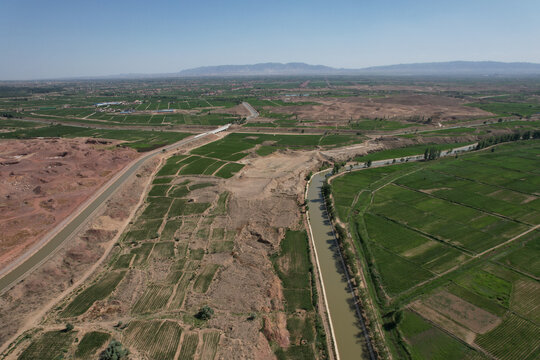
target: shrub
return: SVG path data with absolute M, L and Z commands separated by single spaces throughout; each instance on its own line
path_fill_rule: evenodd
M 126 359 L 129 353 L 127 349 L 119 342 L 115 340 L 112 340 L 109 344 L 107 348 L 100 354 L 99 360 L 117 360 Z
M 206 305 L 202 307 L 196 315 L 197 318 L 203 320 L 208 320 L 213 316 L 214 312 L 214 310 L 208 306 Z

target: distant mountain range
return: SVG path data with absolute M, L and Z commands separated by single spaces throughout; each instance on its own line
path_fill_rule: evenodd
M 353 69 L 334 68 L 321 65 L 312 65 L 304 63 L 262 63 L 250 65 L 227 65 L 199 67 L 180 71 L 176 76 L 185 77 L 254 76 L 289 75 L 365 75 L 410 76 L 513 76 L 540 75 L 540 64 L 520 62 L 509 63 L 489 61 L 476 62 L 468 61 L 404 64 Z
M 504 62 L 486 61 L 477 62 L 471 61 L 454 61 L 452 62 L 443 62 L 404 64 L 371 67 L 356 69 L 335 68 L 322 65 L 312 65 L 298 62 L 288 63 L 276 63 L 272 62 L 247 65 L 230 65 L 208 66 L 187 69 L 174 73 L 144 74 L 135 73 L 129 74 L 121 74 L 106 76 L 79 77 L 63 78 L 54 80 L 61 80 L 136 79 L 199 77 L 272 76 L 314 76 L 337 75 L 380 76 L 436 76 L 459 77 L 483 77 L 487 76 L 500 77 L 515 77 L 540 76 L 540 63 L 515 62 L 509 63 Z

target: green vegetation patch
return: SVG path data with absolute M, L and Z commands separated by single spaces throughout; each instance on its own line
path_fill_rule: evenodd
M 154 244 L 152 243 L 144 243 L 139 246 L 131 250 L 131 253 L 136 255 L 135 256 L 134 265 L 137 266 L 141 265 L 145 263 L 148 257 L 154 246 Z
M 447 360 L 453 359 L 458 360 L 464 359 L 478 355 L 475 351 L 460 342 L 432 325 L 413 312 L 408 311 L 404 311 L 403 319 L 400 325 L 400 328 L 405 338 L 410 345 L 409 348 L 413 359 L 423 359 L 430 360 L 434 359 Z
M 311 269 L 311 265 L 309 257 L 308 239 L 307 234 L 303 231 L 295 231 L 287 230 L 285 237 L 281 242 L 279 254 L 276 254 L 273 258 L 274 267 L 283 284 L 287 311 L 292 313 L 299 309 L 312 310 L 311 286 L 310 273 Z
M 246 165 L 243 164 L 233 163 L 229 163 L 221 168 L 220 170 L 215 173 L 215 176 L 223 178 L 230 178 L 239 171 Z
M 190 202 L 185 199 L 178 199 L 177 197 L 174 201 L 169 212 L 169 217 L 182 216 L 198 214 L 201 214 L 207 210 L 211 205 L 210 203 L 200 203 Z
M 203 342 L 201 350 L 201 354 L 200 359 L 203 360 L 212 360 L 215 358 L 217 351 L 220 339 L 221 333 L 216 331 L 203 332 Z
M 400 293 L 418 284 L 431 278 L 433 274 L 410 261 L 404 259 L 384 249 L 374 245 L 371 250 L 375 259 L 375 265 L 381 277 L 381 280 L 387 293 L 392 296 Z M 407 273 L 406 277 L 402 276 Z
M 200 293 L 206 293 L 220 265 L 214 264 L 208 264 L 203 267 L 194 283 L 193 287 L 193 291 Z
M 427 148 L 434 148 L 442 151 L 446 151 L 464 146 L 471 144 L 470 142 L 459 142 L 461 143 L 445 144 L 426 144 L 410 146 L 374 152 L 363 156 L 356 157 L 354 161 L 361 162 L 365 162 L 369 160 L 375 161 L 379 160 L 394 159 L 399 162 L 402 158 L 404 159 L 410 156 L 417 155 L 422 155 Z
M 151 196 L 160 196 L 162 197 L 167 195 L 167 192 L 171 186 L 169 185 L 153 185 L 148 195 Z
M 87 359 L 95 356 L 98 350 L 104 346 L 109 339 L 110 339 L 111 335 L 107 333 L 96 331 L 92 331 L 85 334 L 82 339 L 78 345 L 75 353 L 75 357 L 82 359 Z
M 475 270 L 466 273 L 455 281 L 460 285 L 478 294 L 498 303 L 508 309 L 512 288 L 512 284 L 509 282 L 484 270 Z
M 0 133 L 0 138 L 28 139 L 39 137 L 66 137 L 70 138 L 79 137 L 90 137 L 104 139 L 121 140 L 126 141 L 125 145 L 135 149 L 140 152 L 148 151 L 177 142 L 193 134 L 173 132 L 159 132 L 139 130 L 125 130 L 97 129 L 60 125 L 52 125 L 36 128 L 21 129 L 11 132 Z
M 174 236 L 177 230 L 181 228 L 183 221 L 182 219 L 175 219 L 171 220 L 167 220 L 162 232 L 160 238 L 165 241 L 170 240 L 174 240 Z
M 173 177 L 157 177 L 153 180 L 152 184 L 166 184 L 170 183 L 173 179 Z
M 493 330 L 485 334 L 479 334 L 476 339 L 475 342 L 491 354 L 502 359 L 532 359 L 535 357 L 527 357 L 534 353 L 539 354 L 536 351 L 540 345 L 540 338 L 538 335 L 540 332 L 540 328 L 536 325 L 518 316 L 509 313 L 503 320 L 503 322 Z
M 117 272 L 108 272 L 94 284 L 90 286 L 77 295 L 69 305 L 60 314 L 61 317 L 71 317 L 80 315 L 86 312 L 93 304 L 96 301 L 104 299 L 112 293 L 120 281 L 124 278 L 126 271 L 121 271 Z
M 169 208 L 172 202 L 172 198 L 162 197 L 157 197 L 148 199 L 148 204 L 144 211 L 141 215 L 141 218 L 148 219 L 163 219 Z
M 530 116 L 534 114 L 540 113 L 540 104 L 536 103 L 521 103 L 499 102 L 493 102 L 491 103 L 478 103 L 466 104 L 469 106 L 476 107 L 481 109 L 495 114 L 499 116 L 519 116 L 526 117 Z
M 119 256 L 113 267 L 113 269 L 127 269 L 129 266 L 134 255 L 133 253 L 128 253 L 130 254 L 123 254 Z
M 72 331 L 67 332 L 61 331 L 51 331 L 45 333 L 33 341 L 21 354 L 18 358 L 18 360 L 36 360 L 34 359 L 53 360 L 62 359 L 65 353 L 67 353 L 74 339 L 76 333 Z
M 230 252 L 233 250 L 234 246 L 234 242 L 232 241 L 214 241 L 210 243 L 210 247 L 209 249 L 210 253 L 221 253 Z
M 173 292 L 173 287 L 169 285 L 154 285 L 156 284 L 147 286 L 144 292 L 137 302 L 133 306 L 132 312 L 136 314 L 142 314 L 155 312 L 164 309 L 167 303 Z
M 184 335 L 178 359 L 181 360 L 190 360 L 194 359 L 195 352 L 196 352 L 199 340 L 199 336 L 198 333 L 188 333 Z
M 534 231 L 525 236 L 522 240 L 531 239 L 528 241 L 522 241 L 518 246 L 498 260 L 503 263 L 524 272 L 532 275 L 536 277 L 540 277 L 540 256 L 537 255 L 540 254 L 540 231 Z
M 136 320 L 131 322 L 125 332 L 125 338 L 128 346 L 132 346 L 136 348 L 140 351 L 147 354 L 151 359 L 158 360 L 167 360 L 174 359 L 180 340 L 182 329 L 176 322 L 167 320 L 163 321 L 159 320 L 145 321 Z

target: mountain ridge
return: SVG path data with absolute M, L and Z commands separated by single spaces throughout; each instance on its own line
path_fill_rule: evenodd
M 273 75 L 395 75 L 399 76 L 428 75 L 452 75 L 456 76 L 463 75 L 483 76 L 496 75 L 540 75 L 540 64 L 527 62 L 468 61 L 450 61 L 446 62 L 414 63 L 377 66 L 355 69 L 335 68 L 322 65 L 312 65 L 300 62 L 288 63 L 277 63 L 273 62 L 241 65 L 226 65 L 208 66 L 186 69 L 177 73 L 181 77 L 200 76 L 250 76 Z

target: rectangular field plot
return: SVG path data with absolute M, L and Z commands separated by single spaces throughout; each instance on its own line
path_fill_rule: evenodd
M 417 359 L 433 360 L 437 359 L 441 360 L 484 359 L 485 357 L 432 325 L 415 313 L 407 310 L 403 314 L 403 319 L 399 326 L 409 346 L 409 351 L 411 352 L 412 358 Z
M 148 204 L 143 212 L 140 217 L 144 219 L 163 219 L 169 208 L 172 202 L 172 199 L 167 197 L 154 197 L 152 198 L 148 198 Z
M 131 250 L 131 253 L 135 255 L 135 258 L 133 262 L 133 265 L 138 266 L 144 264 L 148 258 L 148 257 L 154 246 L 154 243 L 142 243 L 141 245 Z
M 157 196 L 161 197 L 166 196 L 168 191 L 171 187 L 171 185 L 153 185 L 150 191 L 149 192 L 148 196 Z
M 332 191 L 335 201 L 335 207 L 340 218 L 345 221 L 355 198 L 358 193 L 363 190 L 370 190 L 373 188 L 373 184 L 389 177 L 396 173 L 400 173 L 404 171 L 408 171 L 415 164 L 410 163 L 397 166 L 375 168 L 358 171 L 336 178 L 332 183 Z
M 167 259 L 171 259 L 175 257 L 175 253 L 174 251 L 175 247 L 174 242 L 170 241 L 166 241 L 162 242 L 156 242 L 153 249 L 151 257 L 153 261 L 163 261 Z
M 64 310 L 61 314 L 61 317 L 71 317 L 80 315 L 84 313 L 92 306 L 95 301 L 104 299 L 112 293 L 118 284 L 123 278 L 126 272 L 127 271 L 121 271 L 117 272 L 109 272 L 95 283 L 84 290 L 78 295 L 72 301 Z
M 438 273 L 445 271 L 457 265 L 469 257 L 468 255 L 452 247 L 445 244 L 428 238 L 416 232 L 394 222 L 376 215 L 366 214 L 364 219 L 369 236 L 369 240 L 406 259 L 430 271 Z
M 69 349 L 74 339 L 76 332 L 51 331 L 45 333 L 31 343 L 21 354 L 18 358 L 20 360 L 33 360 L 37 359 L 52 360 L 61 359 Z
M 202 157 L 200 158 L 199 158 L 187 165 L 182 168 L 179 173 L 181 175 L 196 175 L 203 174 L 207 168 L 217 162 L 218 162 L 218 160 L 207 158 Z
M 274 267 L 278 275 L 282 282 L 284 288 L 283 292 L 285 299 L 287 312 L 294 313 L 297 309 L 301 309 L 309 311 L 313 309 L 311 293 L 310 272 L 310 263 L 308 249 L 307 234 L 302 231 L 294 231 L 288 230 L 284 238 L 280 244 L 280 253 L 273 259 Z
M 215 176 L 225 178 L 229 178 L 233 176 L 245 166 L 246 165 L 235 163 L 230 163 L 220 168 L 215 174 Z
M 163 220 L 161 218 L 150 220 L 142 220 L 139 218 L 135 224 L 131 228 L 124 236 L 124 242 L 135 242 L 157 238 L 159 228 Z
M 529 274 L 535 277 L 540 277 L 540 231 L 534 231 L 522 237 L 520 243 L 518 244 L 508 252 L 498 259 L 498 261 L 505 265 L 510 266 L 518 270 Z
M 217 351 L 221 334 L 216 331 L 212 331 L 208 332 L 203 332 L 203 342 L 202 346 L 200 360 L 212 360 L 215 358 Z
M 169 212 L 169 218 L 177 216 L 184 216 L 189 215 L 200 214 L 206 211 L 211 205 L 210 203 L 201 203 L 189 202 L 185 199 L 174 199 L 174 201 Z
M 534 359 L 534 354 L 538 355 L 537 350 L 540 345 L 540 328 L 528 321 L 512 314 L 508 314 L 500 325 L 490 332 L 478 336 L 474 342 L 498 358 L 503 359 L 515 360 L 524 359 Z
M 86 333 L 80 342 L 75 353 L 75 357 L 79 359 L 87 359 L 93 357 L 99 349 L 103 347 L 108 340 L 110 339 L 111 335 L 107 333 L 96 331 L 92 331 L 87 333 Z
M 184 155 L 174 155 L 169 158 L 159 171 L 156 176 L 160 176 L 175 175 L 178 171 L 181 166 L 181 161 L 185 159 L 188 156 Z
M 194 283 L 193 288 L 194 291 L 200 293 L 205 293 L 208 289 L 220 265 L 214 264 L 206 264 L 201 270 L 197 278 Z
M 169 299 L 173 292 L 173 287 L 169 285 L 149 285 L 146 289 L 142 295 L 133 307 L 133 313 L 140 314 L 149 313 L 161 310 L 166 306 Z
M 373 246 L 371 250 L 375 259 L 375 265 L 381 277 L 381 280 L 386 291 L 391 296 L 396 295 L 420 283 L 433 277 L 435 275 L 430 272 L 413 263 L 378 246 Z M 407 273 L 406 277 L 402 276 Z
M 536 223 L 539 219 L 538 214 L 540 211 L 540 199 L 533 195 L 520 193 L 515 191 L 481 183 L 471 180 L 460 179 L 453 176 L 427 169 L 426 169 L 396 180 L 396 183 L 411 188 L 428 193 L 438 198 L 461 204 L 493 214 L 500 214 L 516 220 L 527 222 Z
M 135 254 L 129 253 L 131 254 L 124 254 L 119 256 L 113 267 L 115 269 L 124 269 L 128 268 L 134 255 Z
M 174 240 L 174 236 L 176 232 L 180 229 L 183 223 L 183 219 L 176 219 L 174 220 L 168 220 L 165 225 L 161 234 L 160 238 L 165 241 L 168 240 Z
M 423 193 L 403 188 L 392 184 L 383 188 L 376 193 L 371 211 L 377 214 L 431 235 L 437 238 L 459 246 L 472 252 L 481 252 L 499 244 L 526 230 L 528 226 L 516 222 L 498 217 L 472 208 L 429 196 Z
M 159 320 L 145 321 L 140 321 L 136 320 L 131 322 L 125 332 L 125 341 L 128 346 L 132 346 L 149 356 L 149 358 L 156 360 L 174 360 L 182 332 L 182 328 L 175 322 L 167 320 L 163 321 Z
M 189 360 L 194 359 L 195 352 L 196 352 L 199 341 L 199 337 L 198 333 L 184 333 L 184 335 L 180 351 L 178 358 L 180 360 Z

